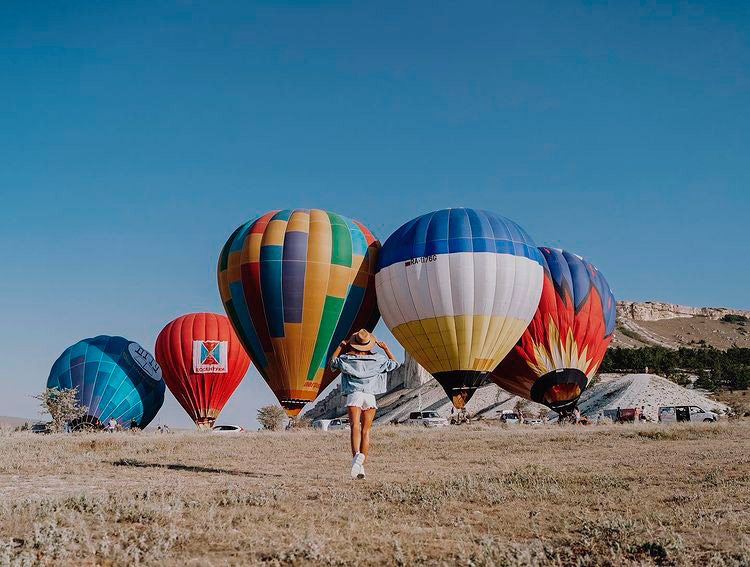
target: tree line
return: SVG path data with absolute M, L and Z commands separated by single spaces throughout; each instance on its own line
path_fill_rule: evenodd
M 680 384 L 684 385 L 690 382 L 688 375 L 697 375 L 696 386 L 710 390 L 742 390 L 750 387 L 750 348 L 733 347 L 724 351 L 711 347 L 697 349 L 683 347 L 676 350 L 655 346 L 653 347 L 629 348 L 615 347 L 608 349 L 600 368 L 600 372 L 624 372 L 639 373 L 648 368 L 650 372 L 664 376 Z

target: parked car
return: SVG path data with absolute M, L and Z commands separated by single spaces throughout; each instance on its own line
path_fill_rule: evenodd
M 330 419 L 319 419 L 312 422 L 312 428 L 324 431 L 327 431 L 332 420 Z
M 618 417 L 618 408 L 612 408 L 603 410 L 603 416 L 610 419 L 615 423 L 635 422 L 639 416 L 639 408 L 629 408 L 621 407 L 619 410 L 619 420 Z
M 507 424 L 518 424 L 522 422 L 518 414 L 511 410 L 501 410 L 499 417 L 502 423 Z
M 544 425 L 545 422 L 542 419 L 538 418 L 525 418 L 522 422 L 526 425 L 539 426 Z
M 48 422 L 39 422 L 32 425 L 30 429 L 32 433 L 46 434 L 50 433 L 50 427 Z
M 417 411 L 410 413 L 408 418 L 403 422 L 407 425 L 429 427 L 442 427 L 448 425 L 448 420 L 434 411 Z
M 718 415 L 713 412 L 705 410 L 697 406 L 661 406 L 658 411 L 658 418 L 659 422 L 669 423 L 680 422 L 714 422 L 718 420 Z
M 213 432 L 222 433 L 241 433 L 245 431 L 241 426 L 235 425 L 221 424 L 223 425 L 215 425 L 211 428 Z
M 341 430 L 349 428 L 349 417 L 341 417 L 332 419 L 328 425 L 327 430 Z

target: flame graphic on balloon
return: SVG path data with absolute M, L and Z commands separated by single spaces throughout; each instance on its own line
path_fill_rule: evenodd
M 560 250 L 540 248 L 545 264 L 545 274 L 542 293 L 536 313 L 519 342 L 491 374 L 491 379 L 501 387 L 514 394 L 546 405 L 558 412 L 570 412 L 598 370 L 614 332 L 616 316 L 614 295 L 602 274 L 591 264 L 578 255 Z
M 573 329 L 569 326 L 564 341 L 561 336 L 559 330 L 551 315 L 548 319 L 547 339 L 549 343 L 549 349 L 544 343 L 533 341 L 532 346 L 532 352 L 534 360 L 527 360 L 529 367 L 541 376 L 558 368 L 575 368 L 584 372 L 590 380 L 595 373 L 598 365 L 594 364 L 594 360 L 588 356 L 588 344 L 583 349 L 579 355 L 579 348 L 573 333 Z

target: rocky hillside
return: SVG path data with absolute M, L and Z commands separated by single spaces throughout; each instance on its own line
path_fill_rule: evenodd
M 736 310 L 723 308 L 693 307 L 657 302 L 644 302 L 620 301 L 617 305 L 617 328 L 611 345 L 632 348 L 647 346 L 661 346 L 669 348 L 711 346 L 721 349 L 726 349 L 733 346 L 750 347 L 750 311 Z
M 656 321 L 669 319 L 701 317 L 718 320 L 728 315 L 735 315 L 750 318 L 750 311 L 711 307 L 695 307 L 659 302 L 648 302 L 617 301 L 617 315 L 619 319 L 626 318 L 641 321 Z

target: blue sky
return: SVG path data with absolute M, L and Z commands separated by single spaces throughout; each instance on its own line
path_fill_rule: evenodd
M 271 208 L 328 208 L 363 221 L 383 240 L 396 228 L 418 214 L 451 205 L 492 209 L 523 225 L 538 243 L 568 248 L 590 258 L 605 274 L 618 298 L 750 308 L 748 255 L 750 102 L 750 6 L 745 2 L 664 2 L 611 6 L 598 2 L 210 2 L 3 2 L 0 9 L 0 189 L 3 199 L 0 353 L 0 415 L 36 416 L 35 402 L 28 397 L 42 388 L 53 360 L 71 342 L 98 334 L 121 334 L 151 348 L 160 329 L 169 319 L 194 310 L 222 311 L 214 277 L 219 248 L 237 225 Z M 222 421 L 253 425 L 256 408 L 274 399 L 256 372 L 251 371 L 222 415 Z M 188 425 L 187 416 L 170 397 L 161 418 L 173 425 Z

